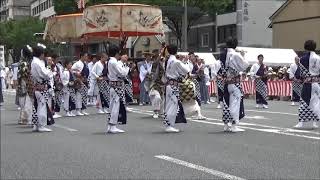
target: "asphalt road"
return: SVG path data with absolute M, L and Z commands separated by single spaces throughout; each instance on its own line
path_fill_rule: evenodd
M 1 109 L 1 179 L 300 179 L 320 179 L 320 130 L 312 130 L 298 131 L 291 128 L 297 123 L 297 107 L 291 107 L 288 102 L 270 101 L 270 110 L 258 110 L 254 108 L 254 100 L 245 100 L 247 118 L 243 120 L 241 126 L 247 131 L 239 133 L 224 133 L 221 121 L 221 110 L 215 109 L 216 104 L 204 105 L 202 109 L 204 115 L 209 118 L 203 121 L 189 120 L 187 124 L 178 125 L 182 132 L 175 134 L 165 134 L 161 119 L 151 119 L 150 106 L 129 106 L 135 111 L 128 114 L 128 124 L 122 127 L 127 133 L 112 135 L 105 135 L 106 123 L 106 116 L 95 114 L 96 110 L 90 107 L 89 111 L 92 115 L 73 118 L 61 118 L 56 120 L 56 125 L 52 128 L 54 132 L 46 133 L 32 133 L 31 128 L 17 124 L 18 112 L 14 104 L 12 93 L 5 92 L 5 104 Z

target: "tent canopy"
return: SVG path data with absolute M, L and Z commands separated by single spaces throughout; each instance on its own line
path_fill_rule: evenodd
M 205 64 L 210 65 L 214 64 L 216 60 L 212 53 L 199 53 L 195 52 L 195 55 L 198 55 L 200 59 L 204 59 L 205 63 Z M 176 54 L 181 55 L 188 55 L 188 52 L 179 52 Z
M 296 56 L 298 56 L 293 49 L 283 49 L 265 48 L 261 48 L 243 47 L 237 47 L 237 50 L 242 50 L 246 52 L 245 55 L 246 60 L 248 60 L 251 65 L 258 62 L 258 55 L 262 54 L 264 57 L 264 64 L 268 65 L 269 66 L 280 66 L 289 65 L 293 63 Z

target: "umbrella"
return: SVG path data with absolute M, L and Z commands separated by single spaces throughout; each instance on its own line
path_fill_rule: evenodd
M 56 16 L 48 19 L 46 25 L 46 26 L 44 34 L 44 38 L 45 40 L 49 40 L 53 42 L 62 42 L 79 43 L 84 44 L 82 43 L 89 42 L 96 42 L 107 39 L 110 39 L 105 36 L 101 37 L 102 36 L 91 37 L 89 38 L 85 36 L 83 36 L 83 22 L 82 24 L 83 19 L 83 15 L 82 13 L 78 13 L 76 14 L 72 14 Z
M 81 39 L 82 32 L 81 28 L 82 24 L 82 20 L 83 14 L 81 13 L 77 13 L 79 14 L 72 14 L 57 16 L 48 19 L 47 22 L 44 34 L 44 38 L 45 40 L 49 40 L 53 42 L 69 42 L 73 40 L 77 40 Z

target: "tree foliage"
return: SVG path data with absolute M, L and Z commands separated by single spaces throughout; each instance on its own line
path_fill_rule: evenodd
M 54 5 L 54 8 L 55 12 L 59 15 L 69 14 L 79 12 L 76 1 L 74 0 L 55 0 L 53 1 Z
M 15 62 L 19 61 L 20 57 L 20 50 L 23 46 L 28 44 L 31 45 L 35 45 L 38 41 L 39 43 L 39 38 L 34 36 L 34 33 L 40 33 L 44 32 L 45 24 L 37 18 L 33 18 L 29 17 L 31 18 L 27 18 L 19 20 L 15 20 L 5 21 L 0 23 L 0 44 L 2 44 L 6 46 L 6 54 L 10 54 L 14 61 Z

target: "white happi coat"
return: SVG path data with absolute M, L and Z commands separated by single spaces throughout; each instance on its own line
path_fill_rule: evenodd
M 69 70 L 65 69 L 63 72 L 63 74 L 61 78 L 62 79 L 63 89 L 64 108 L 64 109 L 67 113 L 69 110 L 69 101 L 71 94 L 71 93 L 75 93 L 74 90 L 75 89 L 70 89 L 68 85 L 70 81 L 70 74 Z
M 239 84 L 229 84 L 228 83 L 227 88 L 229 95 L 229 100 L 228 102 L 224 102 L 223 115 L 223 120 L 225 123 L 232 122 L 238 123 L 240 119 L 240 106 L 243 94 L 242 95 L 241 85 Z M 243 71 L 247 70 L 246 69 L 249 65 L 248 61 L 239 53 L 234 50 L 235 49 L 228 48 L 225 65 L 227 70 L 227 77 L 230 77 L 234 75 L 239 75 L 239 72 Z M 217 63 L 212 69 L 214 71 L 213 74 L 216 75 L 221 67 L 221 63 Z
M 311 93 L 307 90 L 309 83 L 305 83 L 303 84 L 303 88 L 301 94 L 301 101 L 299 109 L 299 121 L 307 122 L 308 121 L 319 121 L 320 117 L 320 86 L 319 82 L 312 82 L 311 85 Z M 302 78 L 306 78 L 310 75 L 312 76 L 319 77 L 320 73 L 320 56 L 315 53 L 314 51 L 310 52 L 309 62 L 308 67 L 309 65 L 309 69 L 307 69 L 303 66 L 301 64 Z M 300 60 L 300 63 L 303 64 L 303 62 L 301 62 L 303 58 L 303 56 Z M 306 101 L 307 100 L 309 100 L 309 106 Z M 310 99 L 306 97 L 309 95 Z
M 88 96 L 96 96 L 99 94 L 98 90 L 99 92 L 98 87 L 96 82 L 96 78 L 97 77 L 93 76 L 92 71 L 93 73 L 93 69 L 98 62 L 101 62 L 99 61 L 98 61 L 95 63 L 92 62 L 88 63 L 89 75 L 89 85 Z M 97 71 L 96 69 L 95 71 Z
M 289 77 L 290 79 L 294 79 L 297 68 L 298 70 L 298 65 L 295 63 L 294 63 L 290 65 L 289 70 Z
M 166 89 L 166 95 L 165 112 L 165 117 L 166 115 L 165 123 L 168 125 L 173 126 L 175 125 L 176 117 L 179 109 L 178 100 L 179 102 L 178 96 L 179 98 L 179 88 L 171 85 L 167 84 Z M 170 55 L 170 56 L 167 63 L 166 74 L 167 79 L 170 80 L 170 79 L 177 80 L 181 77 L 186 75 L 190 70 L 190 66 L 176 59 L 175 55 Z
M 93 66 L 90 71 L 90 77 L 89 75 L 90 81 L 90 87 L 88 93 L 89 96 L 98 95 L 99 93 L 99 89 L 97 83 L 97 78 L 101 76 L 102 74 L 103 68 L 104 70 L 104 65 L 100 62 L 102 61 L 97 61 Z
M 77 72 L 81 73 L 84 67 L 84 63 L 80 60 L 77 61 L 77 62 L 73 64 L 72 68 L 71 68 L 73 73 L 77 73 Z M 82 102 L 83 100 L 82 96 L 80 91 L 82 90 L 77 90 L 76 93 L 76 107 L 77 109 L 81 109 L 82 107 L 82 103 L 88 103 L 86 102 Z
M 108 62 L 108 77 L 109 81 L 122 81 L 122 78 L 124 78 L 128 75 L 129 71 L 129 67 L 122 65 L 124 64 L 120 61 L 116 61 L 118 60 L 114 57 L 111 57 Z M 109 104 L 110 110 L 110 118 L 108 123 L 113 125 L 117 125 L 118 124 L 118 120 L 120 107 L 120 98 L 124 98 L 119 96 L 119 95 L 113 87 L 111 85 L 110 90 L 110 106 Z M 124 93 L 124 85 L 123 87 L 123 95 Z
M 152 65 L 152 64 L 145 61 L 145 62 L 141 64 L 140 69 L 139 77 L 141 82 L 143 82 L 145 78 L 148 73 L 151 73 Z
M 36 57 L 34 57 L 31 64 L 31 73 L 33 80 L 34 84 L 41 84 L 45 81 L 49 81 L 53 76 L 53 74 L 50 70 L 46 68 L 45 63 L 44 61 Z M 35 91 L 35 97 L 37 101 L 38 106 L 36 112 L 37 110 L 37 121 L 32 122 L 37 126 L 40 127 L 43 127 L 47 125 L 47 107 L 48 93 L 40 91 Z

